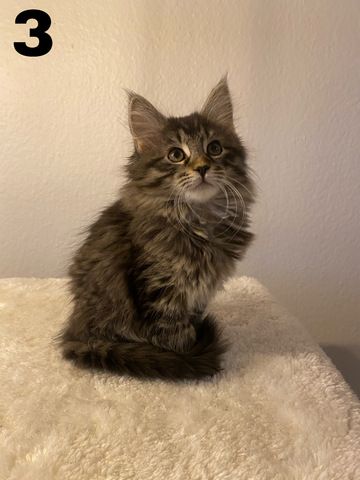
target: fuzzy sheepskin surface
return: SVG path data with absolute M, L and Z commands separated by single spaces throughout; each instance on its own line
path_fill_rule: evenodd
M 131 480 L 252 480 L 330 480 L 360 479 L 360 404 L 325 354 L 311 339 L 300 324 L 283 309 L 255 279 L 242 277 L 231 280 L 217 296 L 209 308 L 217 317 L 232 345 L 225 359 L 223 373 L 212 380 L 177 384 L 160 381 L 141 381 L 105 373 L 95 373 L 78 369 L 63 359 L 52 339 L 66 319 L 71 307 L 64 279 L 5 279 L 0 281 L 0 480 Z

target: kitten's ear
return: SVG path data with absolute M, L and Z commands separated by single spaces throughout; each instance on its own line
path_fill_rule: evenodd
M 210 120 L 223 125 L 229 128 L 234 128 L 232 103 L 227 81 L 227 76 L 224 76 L 220 81 L 213 89 L 210 93 L 201 111 L 201 114 Z
M 129 105 L 128 109 L 129 127 L 134 140 L 136 151 L 143 152 L 157 147 L 161 138 L 161 133 L 166 121 L 166 117 L 161 114 L 152 104 L 143 97 L 133 92 L 128 91 Z

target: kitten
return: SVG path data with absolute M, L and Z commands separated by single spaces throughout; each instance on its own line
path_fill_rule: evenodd
M 76 254 L 69 271 L 73 308 L 68 324 L 59 336 L 65 357 L 73 360 L 80 366 L 101 368 L 138 377 L 159 377 L 173 379 L 191 379 L 214 375 L 221 370 L 221 356 L 226 348 L 214 319 L 204 311 L 210 298 L 234 270 L 236 260 L 241 259 L 253 236 L 247 229 L 249 224 L 248 211 L 254 197 L 254 188 L 248 172 L 245 148 L 234 131 L 232 102 L 225 77 L 211 92 L 201 112 L 178 118 L 167 118 L 142 96 L 129 92 L 129 124 L 134 142 L 134 152 L 127 165 L 127 182 L 122 189 L 120 198 L 103 212 L 89 230 L 88 236 Z

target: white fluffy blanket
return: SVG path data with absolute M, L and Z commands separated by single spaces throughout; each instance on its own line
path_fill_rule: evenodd
M 226 335 L 231 339 L 232 347 L 225 359 L 225 372 L 209 382 L 173 384 L 162 381 L 142 381 L 80 370 L 62 359 L 51 340 L 66 318 L 70 308 L 64 280 L 48 279 L 13 279 L 0 281 L 0 480 L 126 480 L 130 479 L 153 480 L 249 480 L 253 479 L 286 480 L 328 480 L 360 478 L 360 437 L 359 404 L 342 378 L 320 348 L 316 346 L 296 320 L 280 307 L 257 281 L 249 278 L 238 278 L 229 282 L 225 290 L 218 295 L 211 308 L 224 325 Z

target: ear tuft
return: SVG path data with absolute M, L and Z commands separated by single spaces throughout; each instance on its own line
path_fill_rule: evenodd
M 213 89 L 210 93 L 201 111 L 201 114 L 213 122 L 219 123 L 229 128 L 234 128 L 232 102 L 227 80 L 227 75 L 225 75 Z
M 166 120 L 165 116 L 160 113 L 150 102 L 143 97 L 131 91 L 127 91 L 129 101 L 128 114 L 129 127 L 134 140 L 136 150 L 140 152 L 154 148 L 158 145 L 162 130 L 165 124 Z

